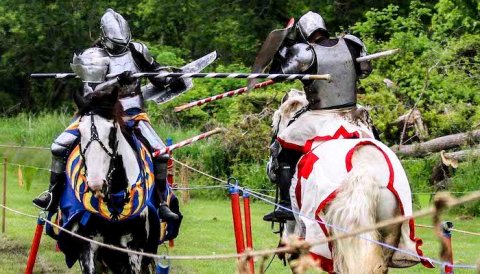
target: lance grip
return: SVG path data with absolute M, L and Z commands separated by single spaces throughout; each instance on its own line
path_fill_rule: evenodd
M 394 49 L 380 52 L 376 53 L 361 57 L 356 58 L 356 61 L 359 62 L 367 61 L 383 57 L 395 54 L 399 52 L 401 50 L 397 48 L 398 49 Z
M 331 75 L 329 74 L 324 74 L 322 75 L 312 75 L 309 77 L 311 81 L 312 80 L 322 80 L 331 81 Z
M 179 106 L 174 108 L 174 112 L 179 112 L 184 110 L 189 107 L 188 104 L 184 104 L 186 105 Z
M 74 73 L 33 73 L 29 75 L 32 78 L 39 79 L 43 78 L 47 78 L 64 79 L 75 78 L 78 76 Z

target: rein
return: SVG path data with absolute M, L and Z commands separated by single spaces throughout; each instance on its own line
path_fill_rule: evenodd
M 109 137 L 109 144 L 112 150 L 111 153 L 107 148 L 103 142 L 99 138 L 97 128 L 94 122 L 94 117 L 95 113 L 91 112 L 87 112 L 89 113 L 85 114 L 91 116 L 91 134 L 90 138 L 88 142 L 82 150 L 81 142 L 79 143 L 80 155 L 84 163 L 86 163 L 85 153 L 91 144 L 95 141 L 99 143 L 101 147 L 107 154 L 110 158 L 110 162 L 108 171 L 106 179 L 107 181 L 107 188 L 106 193 L 108 198 L 110 192 L 113 174 L 115 170 L 115 162 L 118 157 L 118 142 L 116 134 L 117 134 L 117 125 L 115 121 L 113 123 L 114 127 L 111 129 Z M 88 171 L 86 164 L 84 165 L 85 171 L 86 176 Z

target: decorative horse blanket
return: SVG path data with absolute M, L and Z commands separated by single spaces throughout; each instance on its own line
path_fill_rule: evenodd
M 56 217 L 56 222 L 63 227 L 68 229 L 74 221 L 79 220 L 81 225 L 86 226 L 92 214 L 99 216 L 107 221 L 114 222 L 126 221 L 136 217 L 147 207 L 151 216 L 156 216 L 155 224 L 160 221 L 156 212 L 157 206 L 153 203 L 154 180 L 153 165 L 151 155 L 145 145 L 133 134 L 129 138 L 134 149 L 137 153 L 137 158 L 140 169 L 136 182 L 134 182 L 123 191 L 119 193 L 112 194 L 110 199 L 118 201 L 115 206 L 108 205 L 103 198 L 96 198 L 89 189 L 86 180 L 83 160 L 80 154 L 80 148 L 78 144 L 75 145 L 67 160 L 66 169 L 66 185 L 60 201 L 60 209 Z M 178 235 L 178 231 L 180 226 L 180 221 L 175 221 L 175 223 L 163 223 L 156 225 L 160 230 L 160 242 L 174 238 Z M 181 217 L 178 206 L 178 200 L 169 186 L 164 194 L 164 197 L 171 209 Z M 137 115 L 132 116 L 126 121 L 127 127 L 134 127 L 136 122 L 141 120 L 149 122 L 148 118 L 144 112 Z M 77 119 L 65 130 L 76 136 L 80 136 L 78 129 L 79 119 Z M 51 237 L 60 239 L 60 231 L 56 231 L 53 227 L 47 225 L 47 232 Z M 128 197 L 128 203 L 122 203 L 124 197 Z
M 396 198 L 400 206 L 400 213 L 405 216 L 412 215 L 412 207 L 411 192 L 407 177 L 397 157 L 390 149 L 380 142 L 370 138 L 354 139 L 337 139 L 344 137 L 349 138 L 361 136 L 359 132 L 350 132 L 341 126 L 333 135 L 319 136 L 307 142 L 303 148 L 307 151 L 297 164 L 297 170 L 292 180 L 292 185 L 290 189 L 293 210 L 301 212 L 304 216 L 297 216 L 296 234 L 308 241 L 316 241 L 327 238 L 329 234 L 329 228 L 323 223 L 324 217 L 323 209 L 335 198 L 336 192 L 352 168 L 352 157 L 357 148 L 368 145 L 373 146 L 379 150 L 385 157 L 385 163 L 384 168 L 378 170 L 378 177 L 382 183 L 381 187 L 389 190 Z M 420 248 L 422 241 L 415 237 L 414 220 L 413 219 L 402 224 L 399 248 L 407 250 L 415 254 L 422 255 Z M 332 255 L 331 250 L 332 246 L 328 244 L 314 246 L 311 250 L 313 257 L 319 259 L 322 267 L 327 271 L 333 271 Z M 431 266 L 429 261 L 421 261 L 426 266 Z
M 372 130 L 372 124 L 367 110 L 362 107 L 351 107 L 342 109 L 326 110 L 310 110 L 304 113 L 287 127 L 279 132 L 277 139 L 284 148 L 304 152 L 304 146 L 307 141 L 317 136 L 330 136 L 334 139 L 339 138 L 374 138 Z M 344 128 L 346 132 L 339 132 L 338 128 Z M 349 132 L 356 135 L 349 136 L 344 135 Z M 341 136 L 335 136 L 336 131 L 343 135 Z

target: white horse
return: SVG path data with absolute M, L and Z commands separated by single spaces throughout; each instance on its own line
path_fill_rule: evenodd
M 96 107 L 80 110 L 80 119 L 69 128 L 77 131 L 81 137 L 79 143 L 72 151 L 67 162 L 67 186 L 62 196 L 61 209 L 64 216 L 63 226 L 74 232 L 100 242 L 147 253 L 156 253 L 159 242 L 159 219 L 154 207 L 155 202 L 149 202 L 153 195 L 153 170 L 150 153 L 139 141 L 127 142 L 121 119 L 121 108 L 115 94 L 102 100 L 108 100 Z M 110 271 L 114 273 L 151 273 L 153 264 L 151 259 L 139 255 L 120 252 L 101 247 L 93 243 L 78 240 L 64 233 L 60 233 L 58 242 L 61 249 L 65 254 L 69 268 L 78 259 L 83 273 L 101 273 Z
M 296 216 L 296 222 L 288 223 L 286 231 L 308 241 L 316 241 L 363 227 L 369 227 L 380 221 L 402 215 L 410 215 L 412 211 L 411 192 L 407 178 L 398 158 L 387 146 L 372 138 L 351 138 L 351 136 L 363 136 L 354 132 L 355 126 L 344 120 L 332 118 L 332 121 L 325 121 L 325 131 L 317 133 L 304 147 L 304 153 L 297 165 L 290 190 L 293 211 L 301 213 Z M 413 220 L 401 224 L 393 225 L 355 237 L 346 238 L 327 244 L 313 246 L 310 251 L 313 258 L 318 259 L 319 265 L 325 270 L 331 273 L 353 273 L 364 274 L 388 272 L 388 267 L 407 267 L 415 265 L 421 261 L 417 255 L 423 255 L 418 247 L 422 242 L 414 236 Z M 307 105 L 305 95 L 301 92 L 294 90 L 288 94 L 288 98 L 274 115 L 273 123 L 274 131 L 279 135 L 286 129 L 290 120 L 298 110 Z M 380 242 L 407 250 L 410 255 L 377 245 L 374 241 Z M 426 266 L 430 263 L 422 261 Z

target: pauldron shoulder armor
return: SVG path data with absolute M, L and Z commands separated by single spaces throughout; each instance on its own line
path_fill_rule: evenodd
M 155 61 L 154 60 L 147 47 L 145 44 L 138 42 L 132 42 L 133 47 L 134 48 L 130 50 L 134 50 L 138 53 L 143 56 L 144 60 L 149 64 L 151 64 Z
M 286 53 L 286 60 L 282 65 L 282 69 L 283 73 L 296 73 L 303 72 L 310 68 L 314 62 L 315 56 L 313 51 L 310 45 L 302 43 L 298 43 L 290 47 L 289 47 Z
M 350 34 L 346 34 L 343 38 L 348 41 L 352 42 L 362 48 L 362 49 L 360 52 L 360 57 L 366 56 L 367 54 L 367 50 L 365 45 L 361 39 L 355 36 Z

